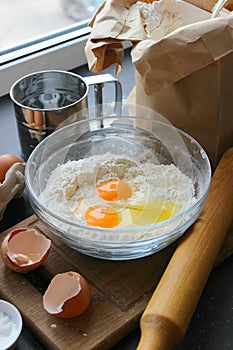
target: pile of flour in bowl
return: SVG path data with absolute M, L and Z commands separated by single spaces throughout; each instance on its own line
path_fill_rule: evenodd
M 170 201 L 179 204 L 181 212 L 185 210 L 192 205 L 195 199 L 195 192 L 192 180 L 178 169 L 174 164 L 162 165 L 151 163 L 150 161 L 138 162 L 128 157 L 107 153 L 103 155 L 96 155 L 76 161 L 68 161 L 67 163 L 58 165 L 51 173 L 47 181 L 44 189 L 40 195 L 40 199 L 48 209 L 61 217 L 85 226 L 85 219 L 83 215 L 75 215 L 75 211 L 78 202 L 81 198 L 85 198 L 91 202 L 95 201 L 96 195 L 95 187 L 97 183 L 111 178 L 120 179 L 124 181 L 130 185 L 132 189 L 132 196 L 125 201 L 122 202 L 122 206 L 139 206 L 148 205 L 158 198 L 162 201 L 166 202 Z M 79 229 L 77 233 L 80 236 L 85 236 L 86 232 Z M 123 240 L 131 240 L 133 236 L 126 234 Z M 97 239 L 101 235 L 93 230 L 92 234 Z M 113 234 L 112 239 L 117 241 L 117 235 Z M 101 233 L 102 240 L 105 233 Z M 129 224 L 127 228 L 134 227 Z M 100 200 L 97 197 L 96 201 Z

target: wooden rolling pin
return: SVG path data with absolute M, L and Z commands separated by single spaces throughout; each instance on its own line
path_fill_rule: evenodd
M 140 320 L 141 332 L 141 338 L 137 350 L 167 350 L 171 349 L 181 341 L 185 333 L 196 306 L 212 268 L 225 236 L 231 224 L 233 217 L 233 147 L 225 152 L 216 169 L 213 175 L 209 192 L 203 212 L 195 223 L 190 228 L 183 237 L 169 263 L 153 295 Z

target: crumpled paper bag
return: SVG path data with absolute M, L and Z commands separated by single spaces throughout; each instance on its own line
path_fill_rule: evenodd
M 123 61 L 124 41 L 131 41 L 134 46 L 139 42 L 148 39 L 141 19 L 139 9 L 131 5 L 136 4 L 137 0 L 106 0 L 97 11 L 95 15 L 90 22 L 89 25 L 92 29 L 85 48 L 85 51 L 90 71 L 100 72 L 113 64 L 116 64 L 116 73 L 118 73 L 122 65 Z M 211 17 L 210 12 L 202 11 L 202 9 L 209 11 L 214 6 L 215 2 L 214 0 L 188 0 L 186 1 L 179 1 L 187 7 L 190 3 L 190 12 L 193 17 L 194 10 L 196 13 L 194 17 L 197 22 Z M 149 3 L 154 1 L 143 1 Z M 197 13 L 197 9 L 200 9 L 199 13 Z M 226 6 L 232 1 L 230 0 Z
M 140 14 L 138 10 L 131 10 L 130 6 L 137 1 L 135 0 L 120 0 L 116 1 L 106 1 L 99 9 L 89 24 L 93 29 L 91 32 L 85 48 L 85 51 L 90 70 L 96 72 L 100 72 L 111 65 L 116 63 L 116 73 L 118 73 L 122 65 L 124 50 L 123 42 L 127 40 L 134 42 L 138 42 L 146 38 L 146 34 L 142 24 Z
M 22 194 L 25 187 L 24 173 L 25 169 L 25 164 L 23 163 L 16 163 L 11 166 L 11 167 L 6 173 L 4 182 L 0 185 L 0 220 L 2 220 L 7 204 L 14 198 L 18 198 L 23 195 Z
M 92 30 L 85 49 L 90 71 L 100 72 L 112 64 L 116 64 L 116 73 L 120 70 L 123 60 L 123 42 L 127 40 L 131 41 L 133 45 L 132 53 L 132 60 L 136 69 L 136 86 L 130 101 L 153 109 L 160 113 L 174 125 L 189 133 L 200 142 L 207 152 L 214 167 L 225 149 L 233 145 L 233 120 L 232 116 L 233 104 L 232 94 L 233 85 L 233 16 L 227 9 L 221 13 L 221 17 L 210 19 L 211 13 L 203 10 L 212 8 L 213 1 L 189 0 L 199 6 L 194 6 L 188 2 L 182 2 L 185 7 L 190 6 L 190 16 L 196 16 L 193 23 L 182 26 L 158 41 L 151 40 L 147 38 L 138 10 L 130 5 L 137 1 L 121 1 L 111 0 L 105 2 L 96 14 L 91 22 Z

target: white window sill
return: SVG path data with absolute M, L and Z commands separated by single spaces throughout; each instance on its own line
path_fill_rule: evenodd
M 11 86 L 16 80 L 23 76 L 36 71 L 52 69 L 70 70 L 88 63 L 87 62 L 84 50 L 85 46 L 90 30 L 89 28 L 85 28 L 81 36 L 74 38 L 68 36 L 59 44 L 51 39 L 49 46 L 47 42 L 47 48 L 43 48 L 43 43 L 35 44 L 33 47 L 33 53 L 27 52 L 27 49 L 22 49 L 15 54 L 15 58 L 12 54 L 8 62 L 0 64 L 0 96 L 8 94 Z M 16 57 L 18 53 L 19 58 Z M 32 50 L 31 46 L 30 50 Z
M 7 63 L 0 63 L 0 96 L 3 96 L 9 93 L 10 88 L 15 81 L 28 74 L 38 71 L 51 69 L 66 70 L 71 70 L 86 64 L 87 62 L 84 49 L 85 49 L 86 42 L 90 33 L 90 28 L 86 27 L 78 31 L 78 36 L 75 37 L 75 32 L 64 35 L 60 44 L 57 43 L 58 39 L 51 39 L 50 42 L 46 42 L 47 49 L 43 47 L 44 43 L 39 43 L 30 48 L 31 52 L 33 48 L 33 53 L 27 52 L 28 48 L 21 50 L 18 54 L 19 58 L 17 58 L 17 54 L 16 52 L 15 57 L 11 55 Z M 129 42 L 124 42 L 124 48 L 127 49 L 133 45 Z

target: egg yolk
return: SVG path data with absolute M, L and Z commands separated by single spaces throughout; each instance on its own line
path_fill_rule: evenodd
M 85 215 L 86 223 L 91 226 L 97 226 L 105 228 L 112 228 L 118 225 L 121 219 L 120 214 L 117 213 L 114 209 L 100 205 L 100 206 L 91 207 L 86 211 Z
M 125 200 L 132 196 L 132 191 L 128 184 L 123 181 L 123 180 L 114 179 L 110 179 L 105 181 L 104 181 L 97 185 L 96 188 L 99 197 L 106 201 L 111 201 L 113 202 L 119 200 Z

